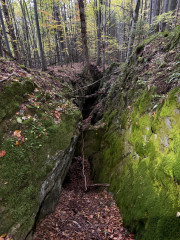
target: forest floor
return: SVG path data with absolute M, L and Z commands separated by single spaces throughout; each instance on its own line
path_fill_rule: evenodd
M 58 205 L 54 213 L 51 214 L 39 222 L 36 228 L 33 240 L 57 240 L 61 239 L 74 240 L 89 240 L 93 239 L 100 240 L 134 240 L 134 235 L 128 232 L 128 231 L 123 225 L 122 217 L 115 201 L 113 198 L 113 194 L 104 189 L 97 187 L 89 187 L 87 191 L 84 191 L 84 178 L 82 170 L 82 158 L 75 158 L 72 163 L 68 174 L 65 180 Z M 90 177 L 90 167 L 89 162 L 85 159 L 85 173 L 88 184 L 92 184 Z

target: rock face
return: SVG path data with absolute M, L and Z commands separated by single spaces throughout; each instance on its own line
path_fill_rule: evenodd
M 180 210 L 180 99 L 180 92 L 178 72 L 179 72 L 179 46 L 175 45 L 177 49 L 167 51 L 159 50 L 159 41 L 161 46 L 164 44 L 164 48 L 173 44 L 172 36 L 178 36 L 176 39 L 176 45 L 178 43 L 180 28 L 178 28 L 165 39 L 161 34 L 143 46 L 144 50 L 135 55 L 124 72 L 120 75 L 105 101 L 106 109 L 103 120 L 106 126 L 86 133 L 86 157 L 92 160 L 95 177 L 97 181 L 110 183 L 110 189 L 114 194 L 118 203 L 123 216 L 123 220 L 126 226 L 136 233 L 136 239 L 141 240 L 176 240 L 180 239 L 180 219 L 177 214 Z M 165 59 L 165 68 L 162 67 L 158 59 Z M 94 150 L 88 147 L 93 140 Z M 174 66 L 168 70 L 166 69 L 171 66 Z M 149 59 L 148 58 L 151 50 L 151 55 Z M 175 77 L 172 83 L 172 76 Z M 104 134 L 102 138 L 102 131 Z
M 62 183 L 70 165 L 79 133 L 81 118 L 81 114 L 71 101 L 63 97 L 63 90 L 57 93 L 53 87 L 53 83 L 48 86 L 48 82 L 51 81 L 45 73 L 42 79 L 40 74 L 37 76 L 46 87 L 39 87 L 34 83 L 33 76 L 23 77 L 15 81 L 11 81 L 1 84 L 0 93 L 0 152 L 5 154 L 1 154 L 0 161 L 0 234 L 8 233 L 15 240 L 32 239 L 32 231 L 36 221 L 54 210 L 60 195 Z M 48 81 L 43 82 L 44 77 Z M 58 80 L 55 85 L 57 89 Z

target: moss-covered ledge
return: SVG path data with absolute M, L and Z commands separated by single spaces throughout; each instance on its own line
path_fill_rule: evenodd
M 31 239 L 32 230 L 37 220 L 54 210 L 59 198 L 62 183 L 67 171 L 72 158 L 79 132 L 81 118 L 81 114 L 77 107 L 71 101 L 64 98 L 63 93 L 58 93 L 58 98 L 54 96 L 54 89 L 50 95 L 46 93 L 46 89 L 38 89 L 36 85 L 28 78 L 21 81 L 14 81 L 8 82 L 1 86 L 0 97 L 0 152 L 5 152 L 5 155 L 1 155 L 0 162 L 0 234 L 8 234 L 17 240 Z

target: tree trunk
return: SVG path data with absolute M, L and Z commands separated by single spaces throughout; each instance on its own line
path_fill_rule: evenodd
M 102 60 L 103 72 L 105 72 L 105 68 L 106 56 L 106 51 L 105 53 L 106 47 L 106 23 L 107 25 L 106 20 L 107 22 L 106 16 L 107 4 L 107 0 L 105 0 L 104 13 L 103 29 L 103 36 L 102 51 Z
M 12 55 L 9 44 L 8 38 L 6 32 L 5 26 L 2 14 L 1 7 L 0 10 L 0 19 L 3 33 L 4 37 L 7 50 L 10 55 Z
M 83 51 L 85 66 L 86 70 L 89 71 L 89 55 L 88 51 L 87 38 L 86 21 L 85 16 L 84 5 L 83 0 L 78 0 L 79 10 L 80 15 L 81 27 L 81 35 L 82 39 Z
M 126 61 L 128 62 L 130 56 L 132 52 L 134 40 L 135 36 L 134 31 L 136 27 L 137 26 L 135 26 L 138 19 L 140 4 L 140 0 L 136 0 L 135 10 L 134 10 L 132 23 L 131 27 L 131 31 L 129 39 L 128 48 Z
M 26 12 L 27 14 L 28 21 L 30 26 L 30 36 L 32 36 L 32 45 L 35 50 L 33 51 L 34 55 L 34 65 L 35 67 L 40 66 L 40 59 L 37 47 L 37 42 L 35 36 L 35 34 L 33 26 L 33 21 L 31 21 L 31 17 L 30 17 L 26 2 L 24 1 L 26 0 L 23 0 L 23 4 Z M 31 7 L 30 10 L 31 12 Z
M 29 32 L 27 21 L 26 16 L 25 7 L 23 5 L 22 0 L 20 0 L 21 12 L 22 10 L 23 17 L 25 28 L 24 37 L 25 35 L 25 42 L 27 43 L 25 43 L 27 54 L 28 61 L 29 63 L 29 67 L 32 67 L 31 52 L 30 47 Z
M 10 1 L 12 0 L 8 0 L 9 14 L 11 18 L 10 20 L 12 23 L 12 25 L 14 20 L 14 32 L 16 33 L 16 37 L 17 47 L 19 50 L 19 55 L 21 50 L 21 57 L 23 54 L 25 60 L 26 58 L 26 56 L 24 48 L 24 43 L 22 37 L 20 36 L 20 32 L 17 25 L 16 20 L 15 14 L 14 11 L 13 2 Z M 22 56 L 21 58 L 21 63 L 22 61 Z
M 177 23 L 178 14 L 180 7 L 180 0 L 178 0 L 177 6 L 176 9 L 175 22 L 175 27 Z
M 47 69 L 45 58 L 43 49 L 42 44 L 40 30 L 38 18 L 37 8 L 37 4 L 36 0 L 32 0 L 34 1 L 34 11 L 36 26 L 37 33 L 39 44 L 41 58 L 42 70 L 44 71 L 48 70 Z
M 2 42 L 2 35 L 0 31 L 0 57 L 3 57 Z
M 11 37 L 11 42 L 13 49 L 15 58 L 18 62 L 20 59 L 20 58 L 17 45 L 17 41 L 14 30 L 13 24 L 12 24 L 10 19 L 8 10 L 7 5 L 5 0 L 1 0 L 3 9 L 4 17 L 5 15 L 6 23 L 9 31 L 10 39 Z
M 101 52 L 101 21 L 102 23 L 101 18 L 101 7 L 102 3 L 101 0 L 99 0 L 98 16 L 97 27 L 97 59 L 96 64 L 99 65 L 100 65 L 101 61 L 101 56 L 100 58 Z
M 174 11 L 176 8 L 177 4 L 177 0 L 169 0 L 168 9 L 168 11 Z
M 62 65 L 65 61 L 64 45 L 63 30 L 61 26 L 61 23 L 59 15 L 59 10 L 57 5 L 56 7 L 54 0 L 53 2 L 53 7 L 54 15 L 56 22 L 57 26 L 58 24 L 57 31 L 58 37 L 59 47 L 61 59 L 61 63 Z

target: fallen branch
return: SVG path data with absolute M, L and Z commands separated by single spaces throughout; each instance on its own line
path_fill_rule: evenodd
M 8 79 L 14 75 L 16 74 L 14 73 L 11 74 L 7 77 L 1 80 L 0 81 L 1 82 L 8 80 Z
M 100 186 L 105 187 L 110 187 L 110 184 L 106 183 L 100 183 L 96 184 L 91 184 L 86 186 L 89 187 L 102 187 Z
M 103 92 L 97 92 L 95 93 L 90 95 L 84 96 L 73 96 L 76 98 L 89 98 L 94 97 L 98 95 L 103 95 L 107 93 Z
M 83 131 L 82 133 L 82 165 L 83 167 L 82 171 L 84 178 L 84 183 L 85 191 L 87 191 L 87 181 L 85 173 L 85 165 L 84 150 L 84 144 Z
M 72 222 L 78 226 L 78 228 L 82 228 L 80 224 L 77 222 L 73 220 L 64 220 L 67 222 Z
M 87 88 L 94 85 L 95 84 L 103 80 L 103 79 L 107 79 L 105 78 L 112 76 L 110 75 L 115 75 L 120 73 L 122 71 L 120 70 L 113 73 L 109 74 L 108 74 L 104 76 L 96 81 L 90 84 L 75 90 L 73 91 L 75 92 L 79 91 L 79 90 Z
M 107 75 L 94 82 L 90 84 L 75 90 L 74 92 L 76 92 L 82 89 L 87 88 L 99 82 L 109 76 L 111 75 Z

